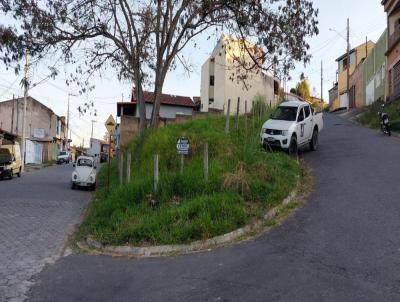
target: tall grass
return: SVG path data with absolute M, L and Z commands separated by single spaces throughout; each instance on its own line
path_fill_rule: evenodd
M 380 128 L 380 123 L 378 115 L 378 111 L 382 111 L 381 104 L 378 102 L 374 102 L 372 105 L 365 107 L 360 115 L 355 119 L 360 123 L 366 126 L 377 129 Z M 392 102 L 385 105 L 383 111 L 388 114 L 390 119 L 392 131 L 400 132 L 400 99 Z
M 111 188 L 108 194 L 106 189 L 107 171 L 106 167 L 99 172 L 96 196 L 80 229 L 80 234 L 84 236 L 90 234 L 105 244 L 133 244 L 137 245 L 181 243 L 208 238 L 225 233 L 242 226 L 261 215 L 266 209 L 274 206 L 287 195 L 295 185 L 299 174 L 298 163 L 283 153 L 266 153 L 260 148 L 259 137 L 261 126 L 270 113 L 270 109 L 265 111 L 263 117 L 240 117 L 238 132 L 232 129 L 229 135 L 224 134 L 225 117 L 215 117 L 172 125 L 159 129 L 148 129 L 142 136 L 135 138 L 127 149 L 132 155 L 132 177 L 130 182 L 120 186 L 116 162 L 111 163 Z M 176 139 L 183 136 L 190 139 L 190 154 L 186 157 L 183 174 L 180 173 L 180 157 L 176 153 Z M 160 182 L 157 191 L 153 192 L 153 157 L 155 153 L 159 155 Z M 209 145 L 209 177 L 207 182 L 203 176 L 203 145 L 206 141 Z M 234 116 L 230 125 L 234 125 Z

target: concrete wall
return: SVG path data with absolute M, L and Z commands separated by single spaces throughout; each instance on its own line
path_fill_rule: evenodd
M 352 92 L 353 94 L 352 89 L 354 89 L 354 94 L 355 95 L 350 97 L 351 101 L 350 102 L 350 108 L 360 108 L 364 106 L 364 90 L 363 71 L 364 67 L 363 64 L 359 64 L 355 70 L 350 78 L 349 84 L 351 89 L 351 94 Z M 354 101 L 352 98 L 354 97 Z
M 120 145 L 122 149 L 125 149 L 136 135 L 138 134 L 139 130 L 139 118 L 134 116 L 121 116 L 121 120 L 119 128 L 120 140 Z M 193 119 L 203 119 L 212 116 L 222 115 L 223 111 L 216 110 L 210 109 L 210 112 L 198 112 L 194 111 L 192 116 L 186 115 L 179 115 L 178 113 L 174 119 L 169 119 L 161 118 L 159 126 L 160 128 L 164 127 L 169 124 L 173 124 L 186 122 Z
M 387 31 L 385 30 L 382 34 L 364 62 L 363 77 L 364 102 L 365 106 L 379 99 L 384 99 L 385 92 L 386 74 L 386 67 L 385 69 L 386 59 L 385 55 L 387 43 Z
M 177 114 L 186 115 L 192 115 L 193 111 L 193 108 L 180 106 L 166 105 L 161 104 L 160 109 L 160 118 L 164 118 L 171 119 L 175 118 Z M 153 105 L 148 103 L 146 103 L 146 119 L 151 119 L 151 117 L 153 109 Z M 137 108 L 135 116 L 139 118 L 139 111 Z

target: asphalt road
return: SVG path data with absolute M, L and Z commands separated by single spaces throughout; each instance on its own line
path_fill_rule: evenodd
M 23 301 L 26 297 L 26 293 L 33 284 L 32 277 L 40 272 L 46 264 L 53 263 L 60 257 L 66 240 L 74 225 L 79 222 L 83 210 L 90 198 L 90 193 L 83 191 L 72 191 L 69 183 L 72 171 L 72 164 L 45 168 L 41 170 L 25 173 L 22 177 L 11 180 L 0 180 L 0 301 Z
M 300 301 L 400 301 L 400 140 L 383 136 L 375 131 L 356 126 L 335 116 L 325 116 L 326 129 L 320 139 L 320 148 L 316 153 L 305 153 L 306 161 L 314 168 L 315 190 L 307 204 L 294 215 L 268 233 L 252 241 L 214 251 L 168 258 L 136 260 L 75 254 L 60 259 L 53 265 L 49 265 L 35 278 L 36 284 L 29 293 L 30 301 Z

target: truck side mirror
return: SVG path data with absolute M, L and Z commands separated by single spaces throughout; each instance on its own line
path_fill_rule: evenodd
M 76 167 L 76 163 L 73 163 L 73 167 Z

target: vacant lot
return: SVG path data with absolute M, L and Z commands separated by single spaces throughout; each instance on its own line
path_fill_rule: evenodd
M 185 243 L 201 239 L 205 239 L 231 231 L 245 225 L 285 198 L 295 186 L 299 176 L 299 167 L 297 161 L 282 153 L 267 153 L 259 147 L 259 135 L 262 123 L 271 112 L 267 112 L 263 118 L 240 117 L 239 131 L 235 131 L 235 120 L 231 118 L 231 131 L 229 135 L 224 134 L 225 122 L 224 117 L 215 117 L 178 124 L 155 130 L 150 130 L 133 141 L 125 153 L 130 152 L 132 156 L 132 177 L 130 182 L 120 186 L 118 182 L 116 163 L 112 164 L 111 190 L 108 195 L 105 187 L 107 171 L 106 165 L 100 172 L 98 178 L 98 190 L 85 220 L 80 229 L 80 237 L 90 234 L 102 243 L 115 245 L 128 244 L 141 245 Z M 176 140 L 180 137 L 187 137 L 190 141 L 190 155 L 186 156 L 183 174 L 180 173 L 180 156 L 176 154 Z M 155 154 L 159 155 L 160 182 L 157 191 L 153 191 L 153 158 Z M 209 177 L 207 181 L 203 175 L 203 147 L 205 142 L 209 144 Z

